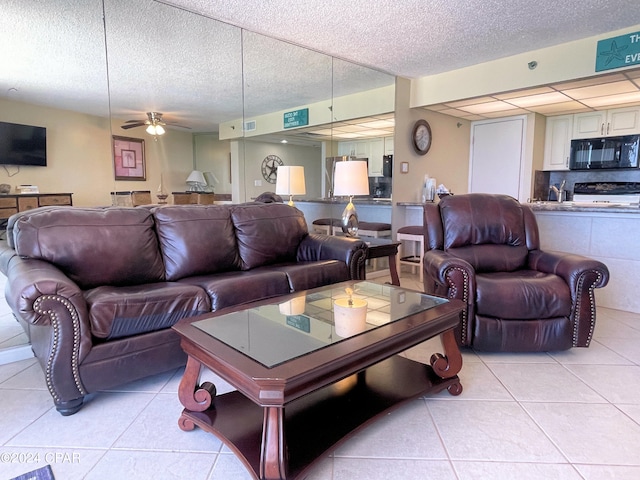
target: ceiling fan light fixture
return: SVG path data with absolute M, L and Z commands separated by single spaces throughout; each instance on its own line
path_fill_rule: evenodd
M 156 135 L 156 126 L 154 125 L 150 125 L 146 128 L 146 132 L 151 135 Z
M 158 135 L 162 135 L 165 133 L 165 129 L 161 126 L 163 125 L 156 125 L 155 130 L 155 134 Z

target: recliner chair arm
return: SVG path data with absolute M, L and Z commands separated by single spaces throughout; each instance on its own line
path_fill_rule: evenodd
M 475 270 L 467 261 L 440 250 L 431 250 L 424 253 L 424 258 L 425 290 L 429 293 L 444 295 L 450 298 L 455 298 L 467 301 L 468 295 L 465 295 L 462 287 L 475 287 Z M 427 277 L 435 282 L 435 287 L 427 287 Z M 446 291 L 442 291 L 441 287 L 445 287 Z
M 528 265 L 530 269 L 540 271 L 546 273 L 552 273 L 562 277 L 569 286 L 572 292 L 576 291 L 580 283 L 584 281 L 584 276 L 589 275 L 592 279 L 592 288 L 599 288 L 603 287 L 608 283 L 609 277 L 609 271 L 605 264 L 593 259 L 579 255 L 560 252 L 534 250 L 529 252 Z
M 555 274 L 563 278 L 569 287 L 572 301 L 571 321 L 574 327 L 573 340 L 573 346 L 588 347 L 592 337 L 595 325 L 596 311 L 594 289 L 606 286 L 609 279 L 609 272 L 607 267 L 601 262 L 580 255 L 557 252 L 545 252 L 538 250 L 530 251 L 528 262 L 529 268 L 542 272 Z
M 425 252 L 423 261 L 425 293 L 443 296 L 464 301 L 467 308 L 462 312 L 461 325 L 456 331 L 458 342 L 462 345 L 471 345 L 471 334 L 469 330 L 469 319 L 475 318 L 475 307 L 474 294 L 476 287 L 475 269 L 466 261 L 441 250 L 434 249 Z

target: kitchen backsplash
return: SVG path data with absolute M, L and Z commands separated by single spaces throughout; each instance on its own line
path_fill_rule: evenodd
M 564 179 L 566 182 L 565 189 L 567 192 L 567 200 L 572 200 L 574 187 L 575 183 L 584 182 L 640 182 L 640 169 L 621 169 L 617 170 L 583 171 L 556 170 L 552 171 L 535 171 L 534 192 L 532 200 L 548 200 L 549 194 L 549 189 L 551 185 L 559 186 Z

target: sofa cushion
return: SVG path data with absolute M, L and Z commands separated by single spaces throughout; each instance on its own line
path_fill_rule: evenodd
M 83 290 L 103 285 L 113 285 L 122 286 L 164 281 L 164 268 L 157 240 L 152 213 L 146 209 L 120 207 L 98 208 L 61 207 L 35 210 L 20 216 L 14 225 L 14 238 L 16 251 L 20 256 L 45 260 L 57 266 Z
M 98 338 L 111 339 L 136 335 L 170 327 L 180 319 L 197 315 L 211 311 L 209 298 L 204 290 L 195 286 L 169 282 L 122 287 L 101 286 L 87 291 L 84 294 L 89 310 L 89 319 L 93 336 Z
M 210 298 L 212 312 L 227 307 L 232 306 L 290 293 L 289 284 L 286 274 L 268 267 L 255 269 L 250 272 L 240 271 L 224 272 L 211 276 L 200 276 L 181 279 L 178 283 L 190 285 L 196 285 L 204 289 Z
M 524 319 L 543 319 L 557 317 L 568 317 L 571 312 L 571 296 L 568 286 L 559 276 L 532 270 L 522 270 L 514 272 L 502 272 L 476 275 L 476 311 L 477 315 L 507 319 L 511 318 Z
M 303 212 L 286 204 L 274 203 L 264 204 L 256 203 L 234 206 L 231 210 L 231 217 L 236 230 L 237 243 L 243 270 L 247 270 L 266 265 L 270 265 L 283 262 L 295 262 L 298 247 L 303 238 L 309 234 Z
M 166 279 L 171 281 L 186 277 L 239 269 L 240 263 L 229 205 L 178 205 L 154 209 L 158 237 L 166 271 Z

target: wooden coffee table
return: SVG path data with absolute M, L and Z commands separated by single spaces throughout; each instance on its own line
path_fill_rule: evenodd
M 447 300 L 392 286 L 363 281 L 342 283 L 229 309 L 213 314 L 182 320 L 173 327 L 181 337 L 181 344 L 188 356 L 187 366 L 179 388 L 179 398 L 185 408 L 179 420 L 180 429 L 191 430 L 197 426 L 216 435 L 239 457 L 257 479 L 282 479 L 300 477 L 319 458 L 371 421 L 403 403 L 427 393 L 446 389 L 453 395 L 459 395 L 463 389 L 457 376 L 463 363 L 453 331 L 459 324 L 463 303 L 457 300 Z M 338 326 L 343 337 L 338 336 L 333 318 L 333 301 L 346 295 L 346 288 L 354 289 L 353 297 L 367 301 L 367 318 L 360 331 L 352 324 Z M 395 355 L 439 334 L 445 352 L 432 354 L 430 366 Z M 200 374 L 203 364 L 238 390 L 216 396 L 215 388 L 209 381 L 200 385 Z

